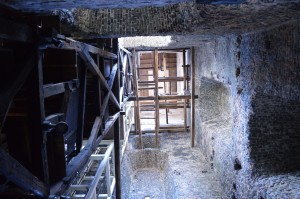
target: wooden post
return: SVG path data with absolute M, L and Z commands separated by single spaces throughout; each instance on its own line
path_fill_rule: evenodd
M 80 72 L 79 76 L 80 76 L 79 98 L 78 109 L 78 130 L 76 136 L 76 153 L 78 154 L 80 151 L 82 146 L 82 142 L 84 129 L 85 111 L 86 97 L 86 90 L 87 72 L 87 68 L 82 64 L 81 63 L 80 59 L 77 59 Z
M 159 107 L 158 90 L 158 51 L 159 50 L 155 49 L 155 54 L 154 58 L 155 62 L 154 72 L 155 86 L 154 94 L 155 96 L 155 128 L 156 144 L 157 149 L 158 147 L 158 141 L 159 125 Z
M 120 160 L 120 132 L 119 134 L 120 129 L 119 117 L 118 118 L 114 124 L 114 150 L 115 166 L 115 170 L 116 188 L 116 197 L 117 199 L 121 199 L 121 180 L 120 165 L 121 167 Z M 111 185 L 106 185 L 109 186 Z
M 167 75 L 167 71 L 166 60 L 166 53 L 163 53 L 163 61 L 164 73 L 164 77 L 168 76 Z M 165 109 L 166 117 L 166 124 L 168 124 L 168 108 Z M 164 82 L 164 92 L 166 95 L 167 90 L 166 92 L 166 82 Z M 165 102 L 167 102 L 166 99 Z M 171 89 L 171 86 L 170 87 Z
M 191 58 L 192 56 L 191 63 L 191 108 L 190 106 L 191 112 L 191 126 L 191 146 L 194 147 L 195 132 L 195 118 L 194 120 L 195 114 L 195 76 L 195 56 L 194 47 L 192 47 L 191 50 Z
M 187 88 L 187 86 L 186 79 L 187 81 L 186 74 L 187 76 L 186 71 L 186 60 L 185 53 L 186 55 L 185 51 L 186 52 L 184 48 L 183 50 L 183 74 L 184 82 L 183 80 L 184 84 L 184 93 L 185 95 Z M 187 99 L 184 99 L 184 131 L 187 132 L 187 109 L 186 111 L 187 105 Z
M 134 83 L 136 100 L 135 103 L 135 119 L 136 123 L 135 124 L 137 132 L 138 130 L 139 136 L 140 145 L 142 148 L 142 134 L 140 122 L 140 110 L 139 105 L 138 88 L 137 74 L 136 65 L 136 52 L 134 48 L 133 50 L 132 56 L 133 60 L 132 64 L 133 72 L 133 79 Z

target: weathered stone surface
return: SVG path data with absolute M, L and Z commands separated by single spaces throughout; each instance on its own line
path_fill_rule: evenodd
M 289 173 L 300 170 L 300 138 L 299 134 L 300 114 L 300 81 L 299 77 L 300 53 L 299 32 L 300 22 L 295 21 L 261 31 L 236 35 L 230 35 L 224 38 L 220 37 L 202 43 L 196 49 L 196 89 L 200 97 L 196 102 L 196 121 L 197 137 L 197 144 L 214 166 L 215 172 L 219 177 L 228 196 L 239 198 L 298 198 L 299 190 L 296 185 L 299 180 L 296 173 Z M 222 110 L 221 102 L 231 104 Z M 235 169 L 235 162 L 239 162 L 239 169 Z M 279 183 L 272 183 L 276 179 Z M 275 187 L 268 188 L 270 184 Z
M 197 35 L 209 34 L 220 35 L 244 32 L 251 32 L 260 29 L 269 28 L 291 20 L 295 20 L 300 19 L 300 6 L 299 1 L 289 2 L 279 3 L 254 3 L 250 2 L 242 4 L 230 5 L 225 5 L 199 4 L 192 2 L 188 2 L 160 7 L 149 7 L 125 9 L 76 9 L 72 11 L 73 23 L 67 25 L 86 33 L 103 36 L 117 36 L 158 35 L 176 35 L 180 34 Z M 65 11 L 57 11 L 62 17 Z M 68 19 L 62 19 L 62 21 L 71 21 Z
M 149 196 L 150 198 L 183 199 L 187 198 L 202 199 L 227 199 L 226 195 L 223 192 L 219 180 L 217 180 L 213 171 L 209 163 L 198 148 L 190 148 L 190 134 L 184 133 L 164 133 L 159 136 L 161 145 L 160 148 L 135 149 L 138 140 L 134 137 L 130 137 L 123 159 L 121 172 L 123 181 L 123 198 L 131 198 L 128 193 L 129 185 L 132 179 L 136 173 L 130 171 L 146 168 L 156 168 L 156 170 L 163 170 L 163 175 L 162 177 L 164 182 L 157 186 L 162 190 L 165 189 L 165 197 L 158 197 L 154 194 Z M 137 191 L 144 186 L 151 190 L 152 188 L 152 182 L 145 182 L 144 180 L 149 178 L 149 176 L 145 176 L 145 178 L 140 180 L 140 183 L 136 190 Z M 151 146 L 155 139 L 155 135 L 153 134 L 144 135 L 146 139 L 144 145 Z M 147 175 L 152 174 L 149 172 L 143 174 Z M 153 188 L 157 188 L 156 184 Z
M 25 0 L 1 0 L 0 3 L 13 7 L 19 10 L 26 11 L 44 12 L 56 9 L 62 9 L 85 8 L 95 9 L 106 8 L 135 8 L 149 6 L 164 6 L 181 2 L 191 1 L 193 0 L 153 0 L 149 1 L 141 0 L 103 0 Z

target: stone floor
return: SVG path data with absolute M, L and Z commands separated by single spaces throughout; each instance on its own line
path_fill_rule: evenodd
M 162 175 L 159 172 L 153 173 L 153 170 L 138 170 L 132 174 L 131 179 L 131 190 L 133 189 L 137 192 L 145 189 L 147 193 L 141 195 L 143 199 L 147 196 L 151 198 L 158 198 L 150 195 L 157 192 L 161 195 L 161 199 L 165 198 L 167 199 L 184 199 L 188 198 L 191 199 L 217 199 L 226 198 L 220 184 L 220 182 L 215 176 L 214 172 L 205 158 L 198 148 L 190 148 L 190 135 L 187 133 L 163 133 L 159 135 L 160 146 L 159 149 L 153 149 L 167 154 L 168 170 L 169 177 L 163 177 L 167 182 L 172 187 L 165 191 L 165 197 L 163 195 L 164 187 L 158 188 L 162 183 L 155 181 L 152 178 L 158 175 Z M 137 136 L 131 136 L 125 153 L 130 153 L 137 151 L 150 150 L 148 149 L 139 149 L 137 142 L 138 142 Z M 143 135 L 143 142 L 145 147 L 150 148 L 155 148 L 155 139 L 154 134 Z M 139 180 L 140 176 L 135 176 L 140 172 L 144 172 L 143 176 L 146 180 Z M 152 182 L 157 182 L 155 186 L 151 186 Z M 154 161 L 161 161 L 159 160 L 151 160 Z M 162 179 L 159 177 L 158 181 Z M 153 164 L 150 161 L 149 164 Z M 137 199 L 141 197 L 136 197 Z

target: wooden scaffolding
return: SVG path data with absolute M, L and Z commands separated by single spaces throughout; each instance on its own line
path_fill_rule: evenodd
M 147 51 L 146 59 L 141 60 L 141 57 L 145 51 L 137 51 L 133 48 L 133 74 L 134 88 L 133 95 L 129 100 L 135 100 L 135 128 L 137 134 L 139 134 L 140 143 L 142 144 L 142 134 L 148 132 L 155 132 L 156 147 L 159 147 L 159 132 L 191 132 L 191 146 L 194 147 L 194 99 L 198 96 L 195 96 L 194 67 L 194 48 L 189 49 L 185 48 L 183 49 L 161 50 Z M 183 125 L 173 124 L 169 124 L 169 118 L 168 113 L 170 109 L 183 109 Z M 170 57 L 171 53 L 176 54 L 180 53 L 182 57 L 182 75 L 177 75 L 176 70 L 177 65 L 172 62 L 168 62 L 168 55 L 172 61 L 172 59 L 176 61 L 176 57 Z M 141 126 L 141 120 L 154 120 L 155 122 L 154 129 L 143 129 Z M 160 116 L 160 110 L 165 109 L 165 115 L 166 125 L 161 124 L 162 119 Z M 154 112 L 154 117 L 143 117 L 141 116 L 143 112 Z M 182 84 L 183 88 L 181 93 L 177 93 L 177 82 L 183 82 Z M 190 122 L 188 126 L 188 108 L 190 108 Z M 175 67 L 175 72 L 171 69 Z

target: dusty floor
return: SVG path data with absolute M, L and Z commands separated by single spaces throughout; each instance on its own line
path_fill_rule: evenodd
M 122 184 L 127 184 L 123 188 L 127 198 L 143 199 L 146 197 L 162 199 L 166 198 L 167 199 L 186 198 L 193 199 L 215 199 L 226 198 L 220 184 L 219 180 L 215 177 L 214 172 L 199 149 L 190 147 L 190 137 L 188 133 L 163 133 L 159 135 L 160 145 L 160 149 L 154 149 L 155 143 L 154 134 L 147 134 L 143 136 L 143 140 L 145 149 L 136 149 L 138 145 L 138 136 L 131 136 L 125 154 L 126 157 L 123 160 L 122 175 L 128 173 L 130 177 L 124 177 Z M 156 155 L 156 153 L 162 153 L 167 155 Z M 163 162 L 163 164 L 154 162 Z M 158 164 L 163 166 L 154 166 Z

